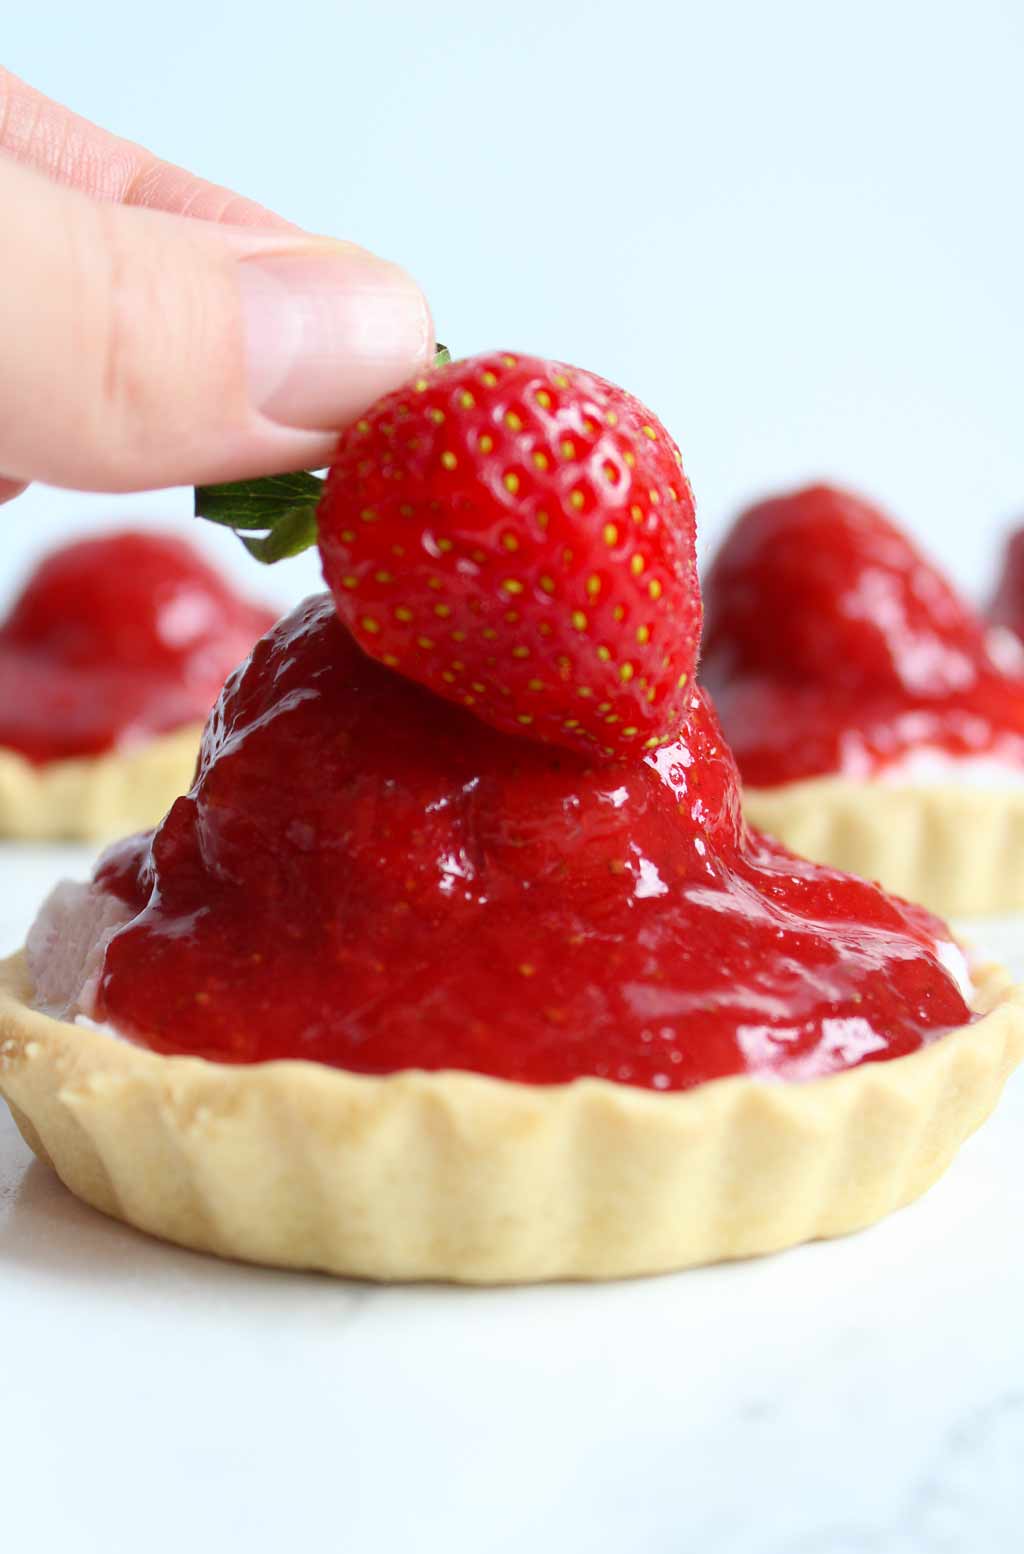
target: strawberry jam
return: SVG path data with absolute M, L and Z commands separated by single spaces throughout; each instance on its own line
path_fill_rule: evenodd
M 1024 678 L 994 662 L 983 623 L 919 551 L 885 516 L 859 498 L 823 485 L 760 504 L 741 515 L 712 565 L 705 586 L 705 630 L 702 678 L 713 696 L 744 781 L 753 786 L 770 786 L 828 773 L 867 777 L 923 747 L 957 758 L 988 756 L 1024 768 Z
M 229 680 L 208 722 L 195 784 L 154 832 L 119 844 L 101 860 L 96 879 L 135 913 L 108 944 L 93 1014 L 153 1049 L 231 1062 L 299 1057 L 371 1075 L 406 1069 L 462 1069 L 543 1085 L 590 1075 L 666 1091 L 737 1073 L 798 1080 L 910 1053 L 972 1017 L 936 949 L 950 937 L 939 921 L 866 883 L 794 857 L 742 824 L 736 770 L 704 693 L 692 692 L 680 738 L 641 761 L 589 764 L 583 755 L 504 734 L 363 656 L 325 596 L 309 600 L 273 629 Z
M 130 746 L 152 736 L 204 720 L 227 674 L 248 653 L 255 638 L 273 622 L 273 612 L 242 600 L 189 545 L 169 535 L 126 532 L 88 538 L 63 547 L 42 561 L 0 629 L 0 744 L 38 763 Z

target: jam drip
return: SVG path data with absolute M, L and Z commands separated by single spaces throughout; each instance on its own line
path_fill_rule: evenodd
M 731 1073 L 799 1080 L 911 1052 L 971 1018 L 963 998 L 935 952 L 948 933 L 935 919 L 868 884 L 801 860 L 745 828 L 740 816 L 736 770 L 704 693 L 693 693 L 681 737 L 645 760 L 589 766 L 583 756 L 502 734 L 367 659 L 346 634 L 326 596 L 308 601 L 274 628 L 227 683 L 207 726 L 195 785 L 154 833 L 118 845 L 101 860 L 96 879 L 136 913 L 108 945 L 94 1014 L 158 1051 L 236 1062 L 299 1057 L 372 1075 L 410 1068 L 470 1070 L 515 1080 L 549 1084 L 589 1075 L 676 1091 Z
M 75 756 L 90 756 L 204 720 L 225 678 L 274 619 L 272 612 L 241 599 L 189 545 L 171 536 L 128 531 L 85 539 L 54 552 L 39 565 L 0 630 L 0 743 L 38 764 Z
M 1024 768 L 1024 677 L 994 661 L 984 624 L 890 520 L 859 498 L 824 485 L 755 506 L 739 518 L 710 569 L 705 588 L 705 631 L 702 680 L 711 691 L 745 783 L 766 787 L 831 772 L 866 778 L 923 746 L 956 758 L 987 756 Z

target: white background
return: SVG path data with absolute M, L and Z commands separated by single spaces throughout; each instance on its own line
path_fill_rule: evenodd
M 678 436 L 698 498 L 706 541 L 747 498 L 815 475 L 851 482 L 888 504 L 971 590 L 986 589 L 1005 525 L 1024 514 L 1024 199 L 1024 6 L 1017 0 L 866 0 L 844 5 L 798 0 L 623 4 L 621 0 L 184 0 L 153 6 L 121 0 L 7 0 L 0 43 L 8 67 L 90 117 L 311 227 L 354 239 L 406 264 L 428 289 L 441 335 L 461 354 L 495 346 L 540 352 L 591 367 L 639 393 Z M 121 502 L 39 494 L 0 514 L 0 591 L 38 547 L 87 517 L 189 513 L 185 492 Z M 261 583 L 284 601 L 314 586 L 316 567 L 310 557 Z M 210 542 L 250 575 L 229 537 Z

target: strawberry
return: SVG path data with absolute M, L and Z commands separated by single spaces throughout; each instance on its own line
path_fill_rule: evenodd
M 343 434 L 315 515 L 324 573 L 342 620 L 367 654 L 504 731 L 611 757 L 637 753 L 675 737 L 685 717 L 700 635 L 701 607 L 696 574 L 694 504 L 677 447 L 655 417 L 628 394 L 588 372 L 527 356 L 489 354 L 442 366 L 384 398 Z M 277 496 L 290 505 L 283 527 L 271 525 L 268 508 L 243 500 L 245 526 L 272 528 L 264 544 L 281 553 L 309 537 L 312 487 L 279 481 Z M 218 488 L 199 493 L 198 511 L 238 526 L 239 504 Z
M 878 691 L 938 699 L 969 686 L 990 667 L 982 624 L 941 573 L 883 513 L 854 494 L 822 484 L 759 503 L 740 515 L 707 575 L 703 678 L 714 693 L 741 675 L 767 675 L 805 685 L 826 685 L 842 693 Z

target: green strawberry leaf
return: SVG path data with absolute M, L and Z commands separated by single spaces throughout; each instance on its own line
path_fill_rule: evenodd
M 249 554 L 262 563 L 268 565 L 298 554 L 315 545 L 317 538 L 317 520 L 315 507 L 298 507 L 282 514 L 264 536 L 259 536 L 243 533 L 237 534 Z
M 253 557 L 266 565 L 297 554 L 315 544 L 317 536 L 316 511 L 324 481 L 304 471 L 251 480 L 196 487 L 194 514 L 234 530 Z
M 317 504 L 324 481 L 305 471 L 247 480 L 197 487 L 195 491 L 195 515 L 238 530 L 258 530 L 274 526 L 288 510 Z

